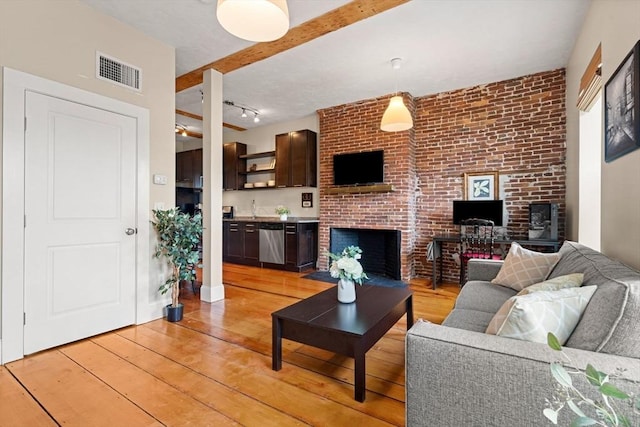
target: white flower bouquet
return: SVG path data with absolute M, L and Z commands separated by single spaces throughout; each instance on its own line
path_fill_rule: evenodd
M 332 260 L 329 271 L 332 277 L 352 281 L 361 285 L 364 280 L 369 278 L 363 270 L 362 266 L 358 260 L 361 259 L 362 250 L 356 246 L 348 246 L 338 255 L 328 252 L 325 254 Z

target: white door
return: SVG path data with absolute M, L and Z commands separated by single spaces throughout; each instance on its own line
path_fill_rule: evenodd
M 25 171 L 25 306 L 24 354 L 28 354 L 135 323 L 135 257 L 136 241 L 135 228 L 136 184 L 136 120 L 130 117 L 72 102 L 27 91 L 26 102 Z

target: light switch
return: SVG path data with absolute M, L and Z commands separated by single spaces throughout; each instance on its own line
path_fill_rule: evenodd
M 168 181 L 167 180 L 167 176 L 163 175 L 155 174 L 153 176 L 153 183 L 157 185 L 166 185 Z
M 164 202 L 155 202 L 154 205 L 154 210 L 163 210 L 165 209 L 165 205 Z

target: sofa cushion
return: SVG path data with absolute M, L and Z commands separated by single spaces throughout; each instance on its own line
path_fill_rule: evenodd
M 579 287 L 583 283 L 584 277 L 584 273 L 575 273 L 561 276 L 560 276 L 529 286 L 518 292 L 518 295 L 524 295 L 535 292 L 542 291 L 553 291 L 573 287 Z
M 468 281 L 462 288 L 455 302 L 455 308 L 474 310 L 495 314 L 505 301 L 516 294 L 516 291 L 508 287 L 492 284 L 486 281 Z
M 458 308 L 455 308 L 445 319 L 441 325 L 476 332 L 484 332 L 486 329 L 494 314 L 482 311 Z
M 594 285 L 598 286 L 579 323 L 565 346 L 580 349 L 607 353 L 636 358 L 640 358 L 640 296 L 640 273 L 616 261 L 612 260 L 601 253 L 575 242 L 565 241 L 560 251 L 561 258 L 550 274 L 550 279 L 570 273 L 580 272 L 584 273 L 583 286 Z
M 558 262 L 560 255 L 556 253 L 542 253 L 522 248 L 518 243 L 513 242 L 498 274 L 492 281 L 492 283 L 510 287 L 517 291 L 521 290 L 527 286 L 540 282 L 546 279 L 553 266 Z
M 496 314 L 491 321 L 486 331 L 487 333 L 527 341 L 542 343 L 547 343 L 547 335 L 550 331 L 556 336 L 561 344 L 565 343 L 578 323 L 583 312 L 597 287 L 592 286 L 578 288 L 574 287 L 551 291 L 540 291 L 525 295 L 521 295 L 510 298 Z

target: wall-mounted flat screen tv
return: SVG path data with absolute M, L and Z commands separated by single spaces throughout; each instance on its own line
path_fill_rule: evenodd
M 383 149 L 378 151 L 362 152 L 356 153 L 338 154 L 333 156 L 334 185 L 360 185 L 380 183 L 384 183 L 384 158 Z
M 453 223 L 459 225 L 462 220 L 474 218 L 485 219 L 493 221 L 496 226 L 503 226 L 503 200 L 484 200 L 480 201 L 458 200 L 453 200 Z

